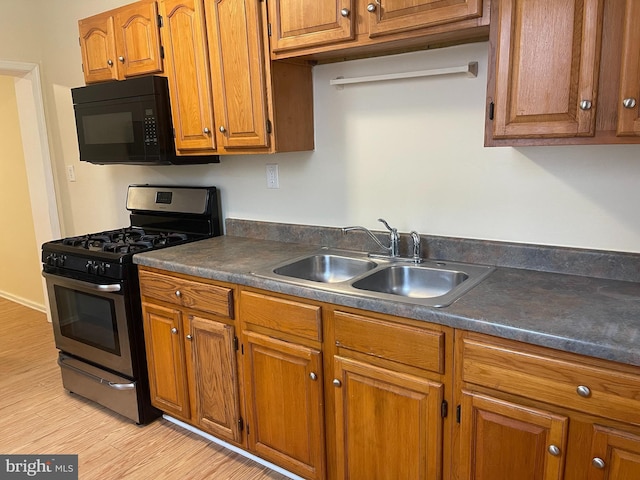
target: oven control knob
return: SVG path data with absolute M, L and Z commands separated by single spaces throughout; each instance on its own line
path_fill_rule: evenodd
M 97 262 L 89 260 L 85 266 L 88 274 L 97 274 L 98 272 L 99 267 L 97 263 Z
M 54 266 L 57 258 L 57 254 L 50 254 L 46 257 L 46 261 L 47 265 Z
M 54 262 L 55 266 L 61 267 L 63 266 L 66 259 L 66 256 L 64 255 L 59 255 L 54 258 Z
M 106 274 L 105 273 L 105 262 L 98 262 L 100 263 L 96 263 L 96 273 L 102 275 Z

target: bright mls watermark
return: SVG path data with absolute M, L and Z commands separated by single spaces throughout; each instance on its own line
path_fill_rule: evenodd
M 0 479 L 5 480 L 39 479 L 54 480 L 78 480 L 78 455 L 0 455 Z

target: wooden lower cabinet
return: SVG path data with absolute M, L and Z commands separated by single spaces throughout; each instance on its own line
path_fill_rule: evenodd
M 442 427 L 441 406 L 443 399 L 443 385 L 410 375 L 399 373 L 348 358 L 336 357 L 334 361 L 335 375 L 333 383 L 335 389 L 336 459 L 337 479 L 416 479 L 433 480 L 441 478 L 442 440 Z
M 246 332 L 244 336 L 244 354 L 246 390 L 248 441 L 249 449 L 258 455 L 306 478 L 324 479 L 324 409 L 322 379 L 322 357 L 319 350 L 283 341 L 253 332 Z
M 614 429 L 596 425 L 591 450 L 591 468 L 589 472 L 588 480 L 631 480 L 640 478 L 640 436 Z
M 563 478 L 564 461 L 568 432 L 568 418 L 546 411 L 512 403 L 480 394 L 464 391 L 462 395 L 461 406 L 461 441 L 460 472 L 459 479 L 490 480 L 508 479 L 529 480 L 559 480 Z

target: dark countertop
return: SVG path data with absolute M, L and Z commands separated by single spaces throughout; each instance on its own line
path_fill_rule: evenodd
M 184 274 L 259 288 L 309 299 L 426 321 L 604 359 L 640 366 L 640 283 L 520 269 L 499 267 L 487 278 L 448 307 L 442 308 L 425 307 L 406 303 L 362 298 L 262 278 L 252 275 L 252 271 L 319 250 L 318 246 L 231 236 L 223 236 L 135 255 L 134 262 L 138 264 Z

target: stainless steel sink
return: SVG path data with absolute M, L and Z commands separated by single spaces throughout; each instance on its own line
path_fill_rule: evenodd
M 439 297 L 450 292 L 457 286 L 469 279 L 469 275 L 461 271 L 441 269 L 408 265 L 396 265 L 381 269 L 353 283 L 353 287 L 358 289 L 407 297 L 418 298 L 428 298 Z
M 343 282 L 375 268 L 378 264 L 368 259 L 352 258 L 338 255 L 324 254 L 316 254 L 273 269 L 274 274 L 323 283 L 334 283 Z
M 324 248 L 318 252 L 293 259 L 252 272 L 255 276 L 302 286 L 325 290 L 335 293 L 436 307 L 448 306 L 488 276 L 495 268 L 482 265 L 427 260 L 419 264 L 412 263 L 411 259 L 380 257 L 371 258 L 366 253 Z

